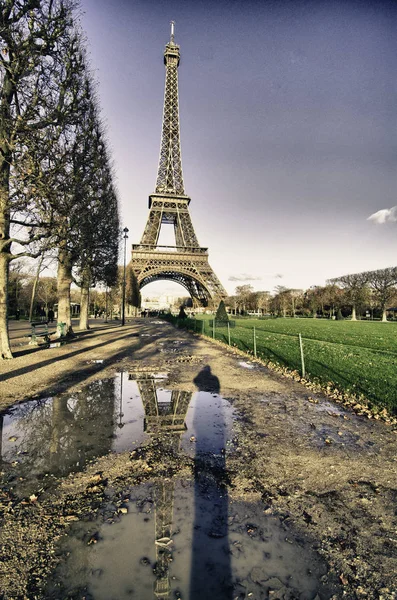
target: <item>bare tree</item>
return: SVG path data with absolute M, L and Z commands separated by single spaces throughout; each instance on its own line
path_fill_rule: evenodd
M 37 297 L 44 305 L 44 309 L 46 313 L 47 313 L 50 306 L 55 304 L 57 297 L 57 282 L 55 277 L 41 277 L 39 281 L 37 288 Z
M 248 284 L 244 284 L 236 287 L 235 292 L 236 306 L 241 310 L 245 312 L 247 310 L 247 306 L 249 298 L 254 291 L 252 285 Z
M 7 318 L 7 288 L 10 261 L 22 256 L 39 256 L 41 252 L 40 243 L 51 235 L 51 212 L 47 211 L 46 201 L 50 192 L 47 181 L 40 179 L 40 169 L 34 168 L 35 154 L 33 148 L 37 140 L 45 141 L 48 149 L 51 141 L 47 135 L 49 126 L 62 128 L 67 114 L 73 110 L 68 91 L 68 79 L 76 66 L 72 49 L 75 35 L 72 24 L 73 0 L 29 0 L 21 1 L 4 0 L 1 4 L 0 53 L 0 337 L 2 358 L 12 358 L 8 337 Z
M 359 273 L 357 274 L 353 274 L 341 276 L 336 278 L 330 279 L 328 283 L 333 284 L 339 284 L 345 293 L 344 296 L 346 303 L 350 304 L 352 311 L 351 320 L 356 321 L 357 319 L 356 314 L 357 306 L 364 302 L 367 290 L 366 286 L 368 282 L 368 278 L 366 273 Z
M 28 280 L 29 277 L 26 271 L 26 264 L 23 259 L 16 261 L 14 261 L 10 269 L 9 278 L 9 310 L 18 318 L 21 309 L 20 302 L 22 291 L 24 286 Z
M 320 286 L 312 286 L 304 292 L 304 297 L 303 302 L 306 309 L 310 311 L 313 318 L 316 318 L 319 310 L 321 310 L 322 315 L 324 312 L 324 288 Z
M 268 313 L 270 304 L 270 300 L 271 296 L 269 291 L 259 291 L 257 292 L 256 293 L 256 307 L 258 311 L 260 310 L 262 314 Z
M 371 288 L 373 289 L 376 300 L 382 312 L 382 321 L 387 322 L 387 305 L 392 299 L 396 292 L 397 278 L 397 266 L 368 272 L 363 274 L 366 278 Z

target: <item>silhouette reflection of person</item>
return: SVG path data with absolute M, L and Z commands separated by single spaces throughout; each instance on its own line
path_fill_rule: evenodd
M 209 365 L 205 365 L 198 374 L 193 381 L 197 387 L 199 391 L 211 392 L 216 394 L 220 392 L 220 383 L 218 377 L 213 374 Z

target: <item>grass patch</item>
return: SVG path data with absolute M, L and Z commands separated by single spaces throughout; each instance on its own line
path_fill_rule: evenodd
M 346 392 L 359 396 L 364 396 L 372 406 L 386 407 L 390 412 L 397 413 L 397 323 L 334 321 L 318 319 L 279 319 L 270 320 L 246 319 L 236 320 L 236 327 L 230 330 L 231 344 L 248 353 L 253 354 L 253 329 L 255 325 L 257 355 L 258 357 L 301 372 L 298 332 L 302 334 L 307 375 L 318 380 L 323 384 L 333 384 Z M 212 322 L 210 318 L 187 319 L 186 327 L 213 338 Z M 216 327 L 216 339 L 228 343 L 228 327 Z

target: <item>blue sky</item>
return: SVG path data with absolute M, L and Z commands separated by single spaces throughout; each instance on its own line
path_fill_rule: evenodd
M 92 69 L 98 81 L 101 106 L 114 161 L 123 222 L 130 230 L 129 243 L 139 243 L 148 215 L 147 196 L 154 191 L 160 144 L 164 82 L 163 49 L 169 38 L 169 21 L 175 19 L 175 40 L 181 47 L 179 79 L 182 160 L 186 193 L 191 197 L 191 214 L 200 244 L 209 248 L 210 263 L 229 293 L 242 283 L 251 283 L 255 289 L 271 290 L 278 284 L 303 289 L 341 274 L 385 267 L 397 263 L 396 211 L 368 220 L 374 213 L 397 206 L 396 57 L 397 3 L 378 2 L 234 1 L 132 1 L 82 0 L 82 26 L 86 33 Z M 173 288 L 166 283 L 147 286 L 146 294 Z

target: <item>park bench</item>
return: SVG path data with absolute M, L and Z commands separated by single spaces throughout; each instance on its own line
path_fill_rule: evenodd
M 30 323 L 31 327 L 31 333 L 26 336 L 31 338 L 29 344 L 34 345 L 39 345 L 39 343 L 50 343 L 50 335 L 48 331 L 48 321 L 33 321 Z

